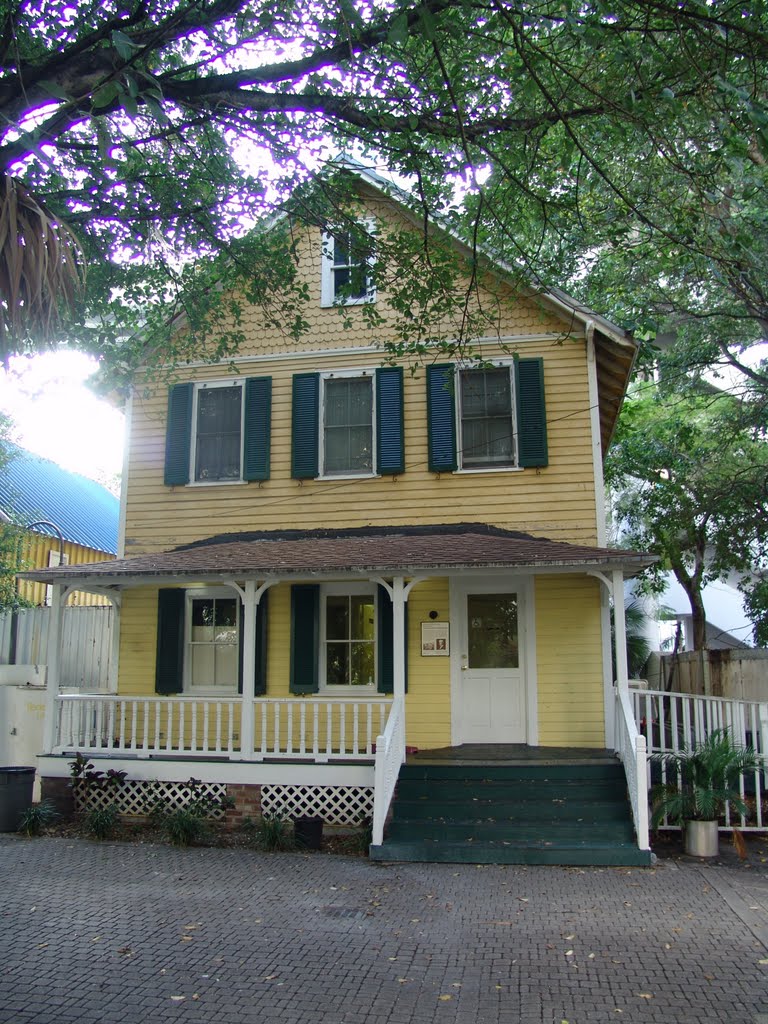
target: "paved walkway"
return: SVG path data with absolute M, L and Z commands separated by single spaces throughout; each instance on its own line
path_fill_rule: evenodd
M 768 1024 L 768 864 L 758 855 L 749 868 L 662 861 L 656 869 L 578 869 L 433 865 L 372 865 L 365 860 L 320 854 L 262 854 L 238 850 L 177 850 L 162 846 L 0 836 L 0 1024 L 272 1024 L 480 1024 L 629 1022 Z

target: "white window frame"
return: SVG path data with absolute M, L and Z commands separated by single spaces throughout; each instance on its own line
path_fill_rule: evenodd
M 369 272 L 366 276 L 366 295 L 356 297 L 337 297 L 335 291 L 335 279 L 333 271 L 338 266 L 334 264 L 334 233 L 330 231 L 322 231 L 321 258 L 321 307 L 326 308 L 337 306 L 359 305 L 376 301 L 376 288 L 372 278 L 373 257 L 369 257 L 368 262 Z M 360 229 L 373 237 L 375 224 L 372 220 L 359 221 Z M 349 268 L 359 264 L 348 264 Z
M 458 472 L 463 473 L 481 473 L 518 472 L 522 470 L 519 464 L 519 443 L 517 413 L 517 400 L 514 369 L 514 360 L 494 360 L 481 364 L 464 366 L 457 368 L 458 379 L 455 396 L 455 406 Z M 482 465 L 464 466 L 464 447 L 461 378 L 463 374 L 486 369 L 502 369 L 507 367 L 510 380 L 510 408 L 514 454 L 514 462 L 503 465 L 492 462 Z
M 243 441 L 245 425 L 245 399 L 244 378 L 234 378 L 229 380 L 195 382 L 193 395 L 190 446 L 189 480 L 191 486 L 219 486 L 243 483 Z M 197 429 L 199 396 L 201 392 L 227 387 L 239 387 L 241 392 L 240 445 L 240 467 L 238 477 L 229 479 L 196 479 L 196 461 L 198 434 Z
M 235 649 L 239 651 L 242 627 L 242 604 L 235 590 L 227 587 L 209 587 L 207 588 L 190 588 L 185 593 L 183 680 L 183 691 L 185 695 L 206 696 L 219 696 L 223 698 L 235 697 L 239 695 L 237 677 L 233 689 L 207 686 L 194 686 L 192 682 L 192 624 L 193 620 L 192 611 L 193 601 L 209 599 L 235 599 L 237 614 L 237 631 L 238 639 Z
M 369 695 L 377 693 L 378 653 L 378 589 L 373 582 L 361 582 L 357 583 L 327 583 L 321 585 L 320 594 L 319 634 L 320 640 L 320 659 L 318 678 L 320 692 L 335 696 L 357 694 Z M 374 616 L 374 677 L 371 684 L 362 686 L 341 685 L 328 685 L 327 680 L 327 659 L 326 655 L 327 633 L 327 596 L 358 596 L 373 596 Z
M 342 371 L 329 371 L 320 373 L 318 444 L 318 465 L 320 478 L 335 480 L 344 479 L 361 479 L 377 477 L 377 436 L 376 431 L 377 417 L 376 394 L 376 378 L 374 370 L 346 370 Z M 341 378 L 370 378 L 371 394 L 371 469 L 358 471 L 350 470 L 342 472 L 325 472 L 325 383 L 329 380 L 337 380 Z

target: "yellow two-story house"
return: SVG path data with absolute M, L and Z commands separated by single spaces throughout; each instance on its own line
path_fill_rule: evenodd
M 54 666 L 49 669 L 47 748 L 40 767 L 49 794 L 68 776 L 67 761 L 76 750 L 126 771 L 133 794 L 150 781 L 172 787 L 191 776 L 233 797 L 241 810 L 291 817 L 308 813 L 340 825 L 372 815 L 374 857 L 648 863 L 639 741 L 625 702 L 626 664 L 621 651 L 623 579 L 649 560 L 606 546 L 602 465 L 634 359 L 636 344 L 623 331 L 562 293 L 518 286 L 500 267 L 486 274 L 496 330 L 473 340 L 469 358 L 425 352 L 416 368 L 391 362 L 385 346 L 398 340 L 386 317 L 388 296 L 346 238 L 301 224 L 294 231 L 309 327 L 297 341 L 266 324 L 255 306 L 244 313 L 245 344 L 227 364 L 185 364 L 169 387 L 138 387 L 132 399 L 118 560 L 37 573 L 61 606 L 70 587 L 109 596 L 119 610 L 120 642 L 115 694 L 61 696 Z M 545 828 L 524 821 L 508 799 L 590 801 L 591 778 L 610 791 L 622 828 L 599 848 L 596 825 L 572 835 L 563 821 L 553 827 L 570 843 L 555 857 Z M 366 216 L 378 231 L 395 222 L 418 229 L 393 189 L 361 168 L 355 172 Z M 486 835 L 464 806 L 447 807 L 448 793 L 496 773 L 485 802 L 504 798 L 505 832 Z M 615 687 L 609 607 L 614 596 L 618 604 Z M 380 315 L 374 328 L 364 313 L 372 302 Z M 408 817 L 411 797 L 422 809 Z M 440 826 L 453 814 L 453 832 Z

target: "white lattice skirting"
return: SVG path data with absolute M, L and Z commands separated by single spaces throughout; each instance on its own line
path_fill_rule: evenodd
M 105 785 L 75 786 L 74 791 L 75 810 L 82 811 L 115 805 L 121 815 L 132 816 L 146 816 L 155 804 L 161 801 L 170 809 L 182 808 L 193 798 L 188 783 L 135 780 L 126 780 L 118 786 Z M 199 783 L 196 788 L 196 797 L 204 796 L 218 800 L 226 796 L 226 785 L 219 783 Z M 213 819 L 223 819 L 225 811 L 217 807 L 207 815 Z
M 321 817 L 326 824 L 333 825 L 358 826 L 364 818 L 373 817 L 373 791 L 372 787 L 263 785 L 261 795 L 261 810 L 263 815 L 289 819 L 306 816 Z

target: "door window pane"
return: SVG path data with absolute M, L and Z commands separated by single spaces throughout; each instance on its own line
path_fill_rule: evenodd
M 519 668 L 518 628 L 518 603 L 516 594 L 479 594 L 467 596 L 468 664 L 468 668 Z

